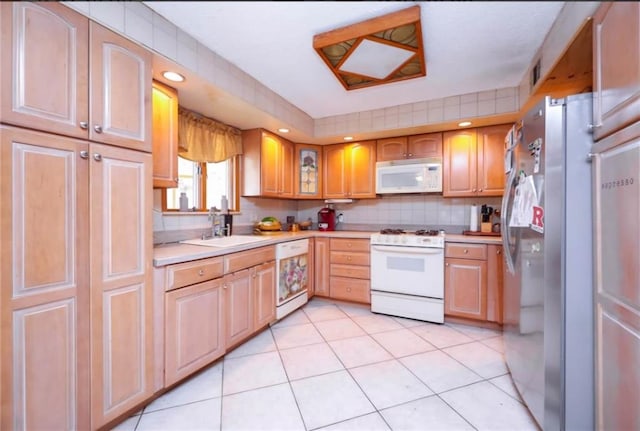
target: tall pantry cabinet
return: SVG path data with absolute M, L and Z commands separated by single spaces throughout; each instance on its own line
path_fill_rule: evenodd
M 0 4 L 1 41 L 0 144 L 0 239 L 0 305 L 2 328 L 0 335 L 0 429 L 97 429 L 152 396 L 151 360 L 152 176 L 150 128 L 151 58 L 148 51 L 56 2 L 16 2 Z

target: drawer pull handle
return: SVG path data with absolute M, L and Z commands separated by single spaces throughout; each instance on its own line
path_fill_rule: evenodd
M 201 269 L 198 271 L 198 275 L 201 276 L 205 275 L 204 274 L 204 270 L 202 269 Z
M 345 290 L 347 290 L 347 292 L 351 292 L 351 288 L 349 287 Z
M 464 249 L 463 253 L 466 254 L 468 254 L 468 249 Z
M 347 260 L 349 261 L 353 260 L 351 258 L 351 256 L 347 256 Z

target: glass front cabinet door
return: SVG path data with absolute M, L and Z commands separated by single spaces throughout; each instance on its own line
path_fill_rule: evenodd
M 322 198 L 322 147 L 316 145 L 296 144 L 295 169 L 294 175 L 295 189 L 295 197 L 299 199 L 318 199 Z

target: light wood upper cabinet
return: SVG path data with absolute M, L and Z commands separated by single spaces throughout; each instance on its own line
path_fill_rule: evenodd
M 456 131 L 444 132 L 443 137 L 443 196 L 447 197 L 462 196 L 475 196 L 477 193 L 477 134 L 475 129 L 468 129 Z
M 1 69 L 3 77 L 0 110 L 0 121 L 44 131 L 150 152 L 151 148 L 151 55 L 149 51 L 62 5 L 51 2 L 5 2 L 0 7 L 3 32 Z
M 2 34 L 0 67 L 1 79 L 0 121 L 6 123 L 78 138 L 88 138 L 89 106 L 88 76 L 89 72 L 88 55 L 88 19 L 58 2 L 1 2 L 0 7 Z
M 322 197 L 323 171 L 322 157 L 323 153 L 322 147 L 317 145 L 299 144 L 295 144 L 294 165 L 294 197 L 298 199 L 319 199 Z
M 382 139 L 377 140 L 377 161 L 388 161 L 435 157 L 442 157 L 442 133 L 431 133 L 425 134 Z
M 0 192 L 3 198 L 0 210 L 1 261 L 0 270 L 0 312 L 2 316 L 2 332 L 0 348 L 0 396 L 2 400 L 0 429 L 90 429 L 89 405 L 89 225 L 88 221 L 89 201 L 89 161 L 81 158 L 80 153 L 88 149 L 88 143 L 79 140 L 6 126 L 0 126 Z
M 375 198 L 375 179 L 376 141 L 364 141 L 359 143 L 329 145 L 324 147 L 324 198 Z
M 478 128 L 477 155 L 477 192 L 478 196 L 503 196 L 505 181 L 504 164 L 504 144 L 506 135 L 512 126 L 509 124 L 500 125 Z
M 173 188 L 178 187 L 178 91 L 158 81 L 153 81 L 152 92 L 152 115 L 153 119 L 152 142 L 153 164 L 153 188 Z
M 443 134 L 443 197 L 488 196 L 502 196 L 504 186 L 504 139 L 511 126 L 506 124 L 494 126 L 445 132 Z
M 89 130 L 91 140 L 148 152 L 151 152 L 151 87 L 152 83 L 151 64 L 151 52 L 92 21 L 90 21 L 90 84 L 91 88 L 90 112 L 91 122 Z
M 294 144 L 276 135 L 261 129 L 254 129 L 242 132 L 243 148 L 242 164 L 243 186 L 243 196 L 258 196 L 288 198 L 294 198 L 294 181 L 293 177 L 294 161 Z
M 594 139 L 598 140 L 640 119 L 640 2 L 603 2 L 594 15 L 593 45 L 594 49 L 593 65 L 594 77 L 593 107 Z
M 151 216 L 152 162 L 150 154 L 101 144 L 91 144 L 89 149 L 91 196 L 90 218 L 91 222 L 90 249 L 91 294 L 92 428 L 97 428 L 118 417 L 137 404 L 149 398 L 153 392 L 152 278 L 152 223 Z

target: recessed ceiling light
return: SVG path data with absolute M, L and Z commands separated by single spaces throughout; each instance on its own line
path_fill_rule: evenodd
M 352 136 L 345 136 L 343 139 L 346 141 L 350 141 L 354 139 Z
M 290 129 L 286 128 L 279 128 L 278 131 L 282 133 L 289 133 L 290 131 Z
M 162 73 L 163 77 L 164 77 L 169 80 L 175 82 L 181 82 L 185 81 L 186 78 L 182 75 L 176 72 L 170 71 L 166 71 Z
M 469 121 L 464 121 L 459 123 L 458 122 L 458 126 L 463 127 L 470 126 L 472 123 Z

